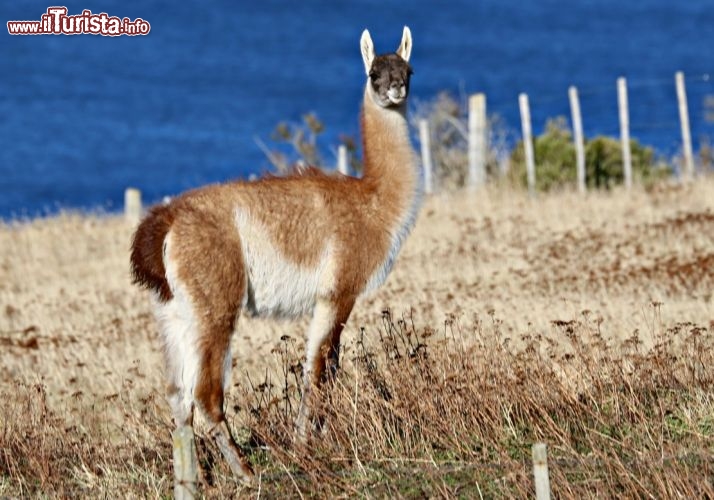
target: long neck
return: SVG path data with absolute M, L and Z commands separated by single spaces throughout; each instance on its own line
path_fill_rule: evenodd
M 411 146 L 407 121 L 405 104 L 397 108 L 383 108 L 374 102 L 368 84 L 365 89 L 362 114 L 362 128 L 364 163 L 363 180 L 372 186 L 379 201 L 395 206 L 400 211 L 410 211 L 420 198 L 420 183 L 419 162 Z

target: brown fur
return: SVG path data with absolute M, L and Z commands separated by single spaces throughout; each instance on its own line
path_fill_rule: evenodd
M 185 193 L 166 206 L 155 207 L 143 221 L 135 235 L 132 256 L 132 266 L 135 282 L 158 292 L 162 300 L 170 299 L 171 293 L 165 280 L 161 251 L 163 239 L 173 221 L 187 217 L 200 226 L 202 217 L 221 217 L 226 223 L 222 231 L 216 231 L 214 245 L 208 249 L 213 255 L 211 262 L 220 262 L 227 255 L 221 248 L 223 238 L 234 232 L 233 212 L 238 207 L 246 210 L 268 230 L 273 244 L 288 259 L 298 266 L 313 267 L 318 261 L 328 238 L 334 237 L 344 266 L 341 270 L 343 290 L 360 293 L 371 273 L 381 261 L 390 243 L 389 229 L 405 210 L 417 179 L 411 167 L 415 159 L 408 143 L 395 148 L 393 132 L 373 103 L 365 103 L 361 117 L 365 162 L 363 179 L 326 174 L 314 169 L 284 177 L 272 177 L 250 183 L 240 182 L 209 186 Z M 192 275 L 202 269 L 198 262 L 186 261 L 178 255 L 180 261 L 187 262 L 186 275 Z M 376 65 L 381 60 L 381 56 L 374 60 Z

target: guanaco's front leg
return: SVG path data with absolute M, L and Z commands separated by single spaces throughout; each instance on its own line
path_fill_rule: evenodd
M 306 347 L 306 358 L 303 370 L 303 393 L 295 425 L 297 439 L 302 442 L 306 442 L 309 434 L 309 428 L 312 424 L 312 414 L 316 405 L 315 390 L 320 388 L 325 380 L 335 375 L 339 364 L 339 349 L 341 333 L 354 305 L 355 300 L 351 298 L 338 301 L 330 300 L 319 300 L 316 305 L 308 331 Z

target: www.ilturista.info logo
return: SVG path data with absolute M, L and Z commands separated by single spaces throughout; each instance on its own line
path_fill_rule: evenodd
M 49 7 L 46 13 L 42 15 L 40 21 L 7 21 L 9 35 L 27 35 L 64 34 L 68 35 L 81 34 L 89 34 L 107 36 L 116 36 L 127 35 L 131 36 L 146 35 L 150 32 L 150 24 L 139 17 L 132 22 L 129 18 L 110 17 L 106 13 L 94 14 L 89 10 L 83 10 L 82 14 L 74 15 L 67 15 L 68 9 L 64 7 Z

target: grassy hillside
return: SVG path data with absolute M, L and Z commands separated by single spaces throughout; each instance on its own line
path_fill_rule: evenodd
M 714 212 L 714 180 L 703 179 L 686 186 L 660 186 L 651 191 L 545 195 L 534 200 L 514 191 L 443 195 L 428 200 L 388 282 L 378 293 L 359 302 L 344 335 L 343 369 L 331 394 L 323 437 L 305 448 L 292 445 L 290 428 L 299 400 L 297 379 L 305 324 L 241 319 L 232 345 L 234 354 L 233 388 L 228 400 L 229 420 L 262 477 L 253 490 L 236 485 L 210 441 L 199 442 L 199 457 L 208 471 L 206 496 L 383 496 L 508 497 L 533 495 L 529 456 L 534 441 L 549 443 L 552 490 L 560 497 L 626 496 L 689 497 L 714 496 Z M 146 293 L 129 285 L 128 251 L 132 228 L 119 217 L 69 214 L 0 227 L 0 496 L 167 496 L 171 491 L 170 413 L 163 397 L 162 356 Z

